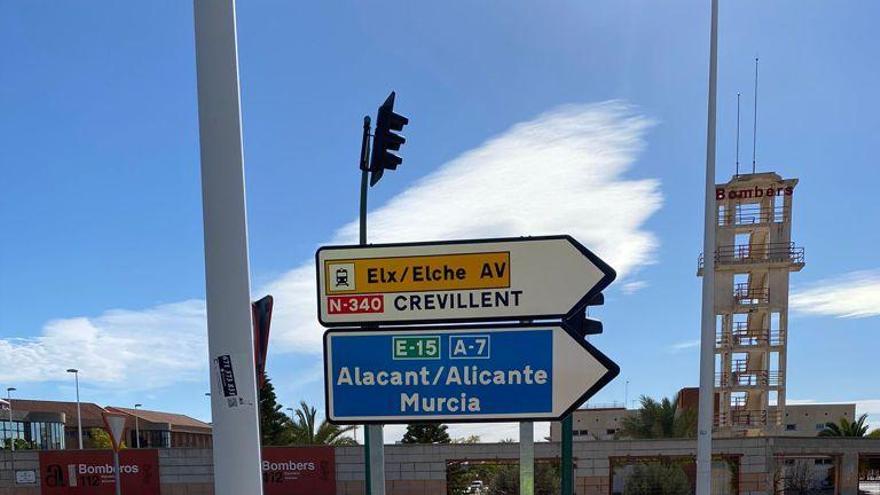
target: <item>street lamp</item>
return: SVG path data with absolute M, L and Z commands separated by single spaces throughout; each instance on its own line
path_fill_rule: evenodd
M 81 409 L 79 391 L 78 379 L 78 375 L 79 369 L 71 368 L 66 370 L 69 374 L 70 373 L 74 374 L 75 378 L 76 395 L 77 415 L 78 444 L 78 447 L 81 451 L 83 448 L 82 430 L 81 413 Z
M 13 427 L 12 410 L 13 408 L 11 398 L 11 392 L 18 390 L 14 387 L 9 387 L 5 390 L 7 391 L 8 413 L 9 426 L 11 430 Z M 15 440 L 16 438 L 14 433 L 11 433 L 10 439 L 11 451 L 14 452 L 15 450 Z
M 140 449 L 139 421 L 139 418 L 137 414 L 137 409 L 143 405 L 139 403 L 138 403 L 134 405 L 135 413 L 136 438 L 136 448 Z

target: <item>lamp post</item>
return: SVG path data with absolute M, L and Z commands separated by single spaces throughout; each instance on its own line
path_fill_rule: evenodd
M 10 429 L 13 427 L 12 418 L 12 409 L 11 392 L 18 390 L 14 387 L 9 387 L 6 389 L 7 393 L 7 397 L 9 417 L 8 416 Z M 16 439 L 13 432 L 13 436 L 10 437 L 10 447 L 11 449 L 10 466 L 13 473 L 13 478 L 15 475 L 15 441 Z
M 12 409 L 11 392 L 18 390 L 14 387 L 10 387 L 6 389 L 7 393 L 8 411 L 8 416 L 9 426 L 11 430 L 13 428 Z M 13 432 L 10 438 L 11 451 L 15 452 L 15 437 Z
M 79 369 L 71 368 L 66 370 L 69 374 L 70 373 L 74 374 L 75 380 L 76 395 L 77 415 L 78 444 L 79 451 L 83 449 L 82 431 L 81 412 L 80 398 L 79 394 L 78 375 Z
M 137 409 L 143 405 L 139 403 L 138 403 L 134 405 L 135 412 L 135 416 L 136 438 L 136 448 L 140 449 L 139 421 L 139 418 L 137 414 Z

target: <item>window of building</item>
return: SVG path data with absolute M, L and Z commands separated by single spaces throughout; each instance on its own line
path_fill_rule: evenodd
M 824 430 L 825 428 L 825 424 L 823 423 L 818 423 L 815 425 L 815 429 L 818 431 Z
M 607 435 L 614 435 L 616 432 L 616 430 L 614 429 L 607 429 L 606 432 Z
M 11 441 L 8 439 L 15 439 L 26 440 L 24 423 L 16 421 L 8 422 L 10 421 L 0 421 L 0 442 L 2 442 L 4 446 Z
M 786 431 L 795 431 L 797 430 L 796 425 L 797 424 L 787 424 L 786 427 Z
M 740 225 L 747 225 L 762 223 L 762 209 L 759 203 L 743 203 L 735 205 L 735 224 Z

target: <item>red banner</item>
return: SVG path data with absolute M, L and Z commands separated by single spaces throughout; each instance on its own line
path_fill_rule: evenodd
M 42 495 L 115 495 L 113 452 L 98 450 L 68 451 L 40 451 L 39 456 Z M 159 465 L 158 451 L 154 449 L 125 449 L 120 452 L 120 472 L 122 493 L 126 495 L 156 495 L 160 493 Z
M 336 495 L 335 460 L 335 452 L 333 447 L 263 447 L 262 452 L 262 466 L 264 495 Z

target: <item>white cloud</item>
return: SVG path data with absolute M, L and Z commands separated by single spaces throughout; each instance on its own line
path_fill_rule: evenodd
M 702 340 L 698 339 L 683 341 L 673 344 L 668 347 L 668 350 L 672 352 L 677 352 L 689 349 L 696 348 L 700 346 L 701 341 Z
M 795 289 L 791 297 L 791 309 L 797 313 L 845 318 L 862 318 L 880 316 L 880 270 L 851 272 L 838 278 L 824 280 L 816 283 L 805 289 Z
M 622 178 L 644 146 L 643 135 L 653 123 L 625 103 L 615 101 L 589 105 L 568 105 L 517 125 L 437 169 L 369 215 L 371 242 L 406 241 L 570 233 L 615 267 L 621 280 L 654 260 L 658 240 L 644 228 L 645 221 L 661 207 L 662 199 L 657 179 L 633 180 Z M 113 310 L 92 318 L 67 318 L 46 323 L 40 336 L 22 339 L 0 339 L 0 381 L 45 381 L 65 379 L 64 368 L 82 366 L 84 381 L 109 387 L 151 388 L 185 380 L 204 380 L 207 360 L 204 301 L 187 301 L 139 310 Z M 253 293 L 275 296 L 271 352 L 307 354 L 302 358 L 319 359 L 322 331 L 316 320 L 314 260 L 309 259 Z M 336 231 L 333 243 L 353 243 L 357 235 L 354 221 Z M 311 370 L 306 362 L 301 369 Z
M 624 283 L 621 288 L 621 292 L 627 295 L 632 294 L 649 286 L 649 282 L 642 280 L 635 280 L 635 281 Z
M 565 106 L 515 126 L 446 164 L 368 215 L 370 243 L 569 233 L 617 269 L 619 281 L 653 260 L 658 242 L 655 236 L 644 229 L 644 223 L 662 204 L 658 181 L 653 179 L 627 180 L 621 176 L 629 169 L 644 146 L 643 136 L 653 121 L 636 113 L 633 107 L 618 101 L 597 104 Z M 273 325 L 276 349 L 295 352 L 318 352 L 322 333 L 316 323 L 315 280 L 313 261 L 309 260 L 268 286 L 266 291 L 276 296 L 276 309 Z M 337 231 L 332 243 L 353 244 L 357 239 L 357 222 L 352 222 Z
M 47 323 L 39 337 L 24 339 L 0 339 L 0 382 L 25 382 L 67 380 L 66 369 L 73 367 L 83 370 L 79 377 L 84 381 L 110 387 L 124 387 L 129 390 L 154 388 L 176 382 L 204 379 L 207 357 L 204 301 L 190 300 L 177 303 L 161 305 L 142 310 L 110 310 L 95 318 L 80 317 L 54 320 Z

